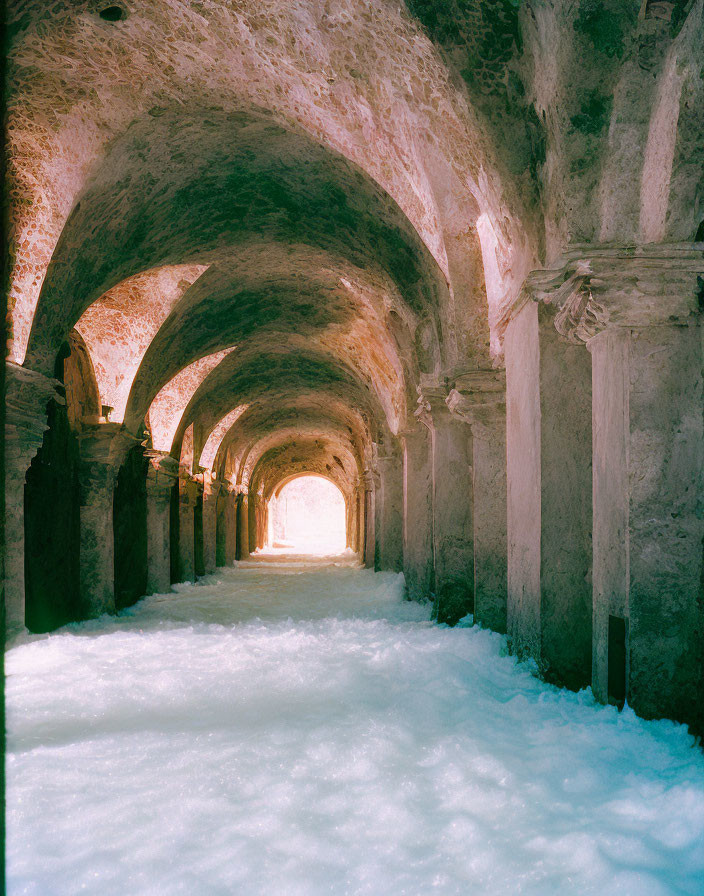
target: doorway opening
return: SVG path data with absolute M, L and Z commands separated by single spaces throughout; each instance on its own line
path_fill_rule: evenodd
M 268 505 L 268 546 L 275 548 L 281 548 L 294 553 L 319 554 L 342 553 L 346 547 L 346 507 L 344 495 L 333 482 L 319 475 L 306 474 L 287 481 L 271 498 Z

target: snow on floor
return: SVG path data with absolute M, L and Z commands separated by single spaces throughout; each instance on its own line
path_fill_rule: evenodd
M 589 894 L 631 896 L 704 893 L 704 760 L 684 728 L 668 722 L 647 723 L 626 712 L 596 705 L 586 691 L 578 695 L 545 686 L 507 655 L 502 637 L 473 627 L 450 629 L 430 624 L 428 607 L 401 601 L 402 577 L 359 570 L 349 556 L 306 564 L 303 559 L 269 554 L 170 594 L 148 598 L 123 616 L 72 626 L 50 636 L 26 637 L 8 653 L 8 857 L 10 894 L 125 896 L 156 894 L 287 896 L 291 894 L 491 894 Z

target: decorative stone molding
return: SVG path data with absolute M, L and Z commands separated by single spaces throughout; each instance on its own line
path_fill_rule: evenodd
M 574 288 L 568 300 L 562 304 L 554 319 L 554 325 L 560 335 L 573 344 L 587 342 L 607 326 L 609 321 L 609 312 L 605 307 L 594 300 L 591 290 L 588 285 L 588 279 L 582 276 L 575 278 L 579 285 Z
M 380 485 L 380 477 L 379 472 L 375 469 L 365 469 L 362 474 L 359 481 L 360 485 L 366 491 L 373 491 Z
M 177 480 L 179 475 L 178 461 L 166 452 L 158 451 L 154 449 L 149 449 L 144 452 L 149 459 L 149 465 L 147 473 L 147 486 L 155 489 L 159 491 L 163 490 L 168 492 Z
M 183 506 L 195 507 L 199 495 L 202 491 L 202 484 L 191 477 L 185 476 L 181 476 L 180 501 Z
M 87 425 L 78 435 L 80 451 L 80 474 L 81 486 L 89 488 L 96 484 L 103 484 L 104 477 L 116 477 L 128 451 L 139 443 L 139 439 L 130 433 L 123 425 L 115 423 Z
M 23 485 L 26 471 L 33 457 L 42 445 L 44 432 L 48 429 L 47 414 L 47 405 L 51 399 L 60 404 L 65 404 L 62 384 L 57 380 L 46 377 L 34 371 L 11 362 L 6 362 L 6 403 L 5 448 L 6 478 L 19 473 Z
M 455 377 L 454 385 L 446 399 L 446 405 L 452 415 L 471 425 L 489 422 L 499 415 L 505 414 L 506 375 L 504 369 L 479 369 Z
M 431 430 L 437 425 L 439 421 L 448 415 L 448 409 L 446 403 L 448 392 L 446 385 L 436 382 L 424 382 L 418 388 L 418 406 L 413 415 L 420 423 Z
M 704 311 L 704 243 L 633 246 L 574 246 L 562 257 L 560 266 L 555 269 L 531 272 L 526 279 L 521 295 L 511 311 L 512 316 L 528 301 L 544 303 L 555 308 L 554 324 L 559 334 L 572 343 L 587 343 L 604 329 L 613 327 L 636 328 L 666 325 L 685 325 Z

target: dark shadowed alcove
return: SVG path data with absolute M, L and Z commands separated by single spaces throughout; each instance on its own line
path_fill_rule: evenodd
M 25 623 L 31 632 L 45 632 L 81 618 L 79 594 L 79 554 L 80 532 L 78 468 L 78 443 L 69 423 L 66 407 L 51 400 L 48 407 L 49 429 L 45 432 L 42 446 L 27 472 L 25 491 L 25 566 L 26 598 Z
M 203 496 L 201 492 L 197 497 L 194 509 L 194 570 L 196 576 L 200 576 L 205 575 L 204 552 L 203 513 Z

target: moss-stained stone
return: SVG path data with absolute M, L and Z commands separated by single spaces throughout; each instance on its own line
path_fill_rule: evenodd
M 585 36 L 593 48 L 608 57 L 620 57 L 624 54 L 626 29 L 633 12 L 637 15 L 640 4 L 635 2 L 624 3 L 620 0 L 581 0 L 574 24 L 575 31 Z
M 579 112 L 570 118 L 571 126 L 587 135 L 599 135 L 608 126 L 613 102 L 612 97 L 603 95 L 598 89 L 592 89 L 584 98 L 581 103 Z

